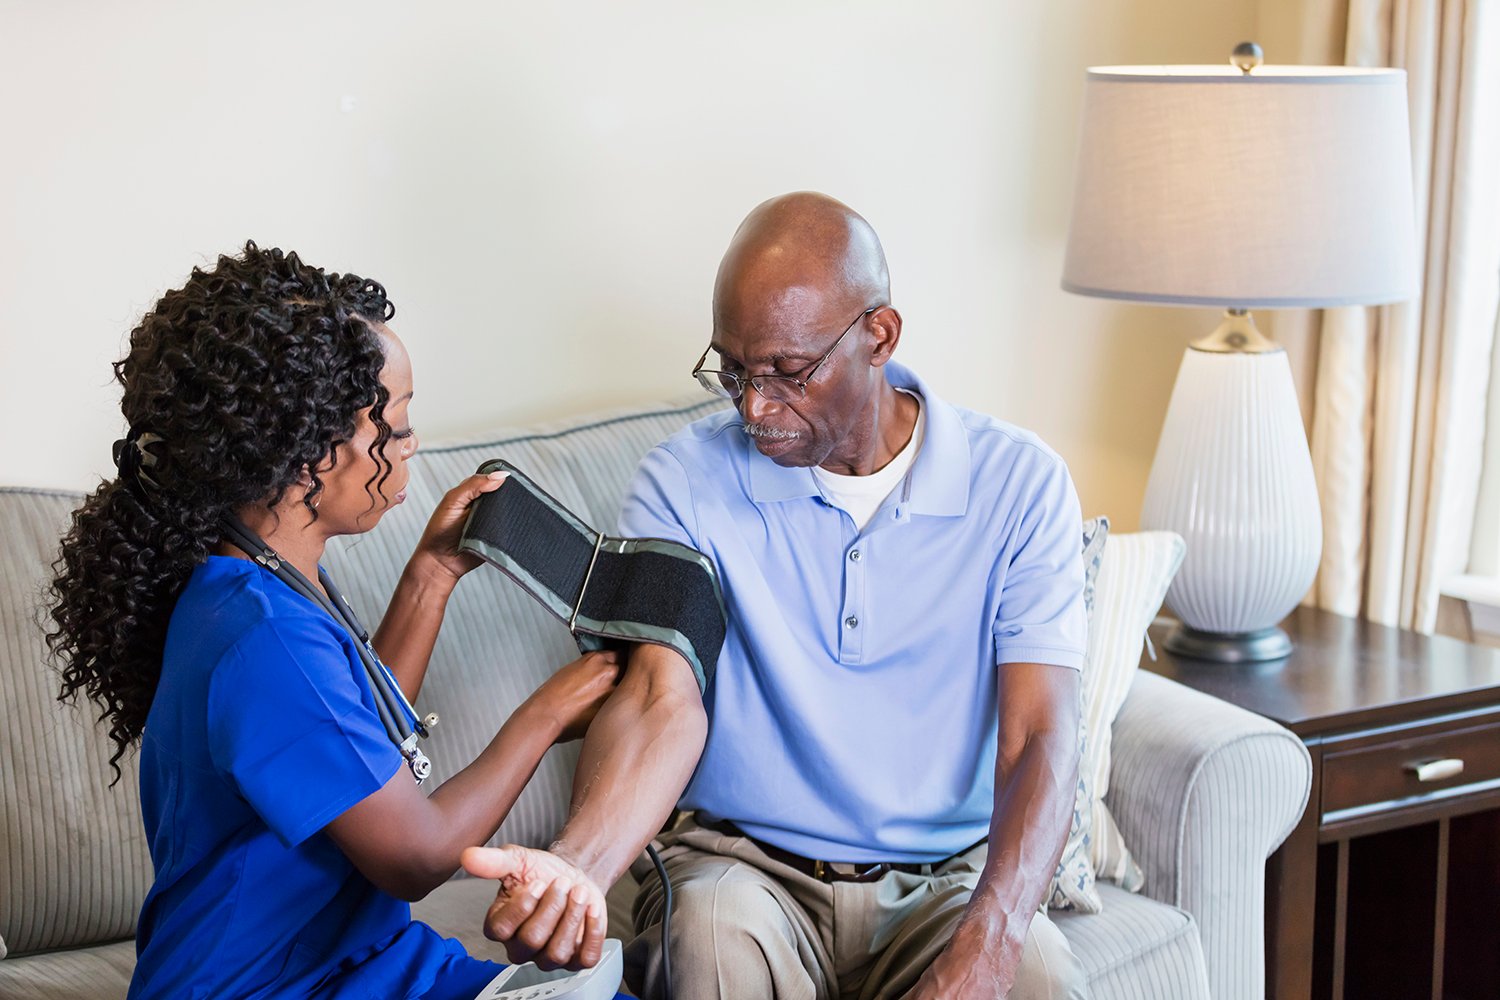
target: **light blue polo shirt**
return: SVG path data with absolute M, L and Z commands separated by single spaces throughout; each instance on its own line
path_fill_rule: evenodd
M 1086 643 L 1079 504 L 1064 462 L 1030 432 L 941 401 L 911 370 L 889 362 L 888 381 L 922 396 L 927 414 L 926 438 L 910 471 L 863 531 L 824 498 L 810 468 L 782 468 L 758 452 L 734 409 L 703 417 L 648 453 L 628 490 L 619 525 L 622 535 L 675 539 L 707 553 L 716 562 L 730 616 L 726 640 L 705 699 L 710 724 L 704 754 L 679 806 L 733 822 L 752 836 L 801 855 L 832 861 L 935 861 L 985 838 L 993 810 L 998 717 L 996 665 L 1029 661 L 1081 669 Z

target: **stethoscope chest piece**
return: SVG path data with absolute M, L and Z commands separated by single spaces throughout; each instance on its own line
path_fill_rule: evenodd
M 417 735 L 414 731 L 398 747 L 402 755 L 406 760 L 418 784 L 422 783 L 430 776 L 432 768 L 430 760 L 426 755 L 416 744 Z

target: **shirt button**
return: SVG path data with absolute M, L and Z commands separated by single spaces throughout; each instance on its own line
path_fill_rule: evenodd
M 844 623 L 847 628 L 852 629 L 856 628 L 859 623 L 857 617 L 851 615 L 845 619 Z
M 849 555 L 849 559 L 854 562 L 859 562 L 862 557 L 860 550 L 854 548 Z

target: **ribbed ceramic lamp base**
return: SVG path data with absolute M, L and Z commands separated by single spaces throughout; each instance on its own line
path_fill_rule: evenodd
M 1282 659 L 1289 655 L 1293 645 L 1286 632 L 1278 626 L 1250 633 L 1224 634 L 1199 631 L 1181 623 L 1170 631 L 1163 644 L 1164 648 L 1175 655 L 1195 659 L 1226 663 L 1259 662 Z
M 1186 556 L 1165 601 L 1196 639 L 1182 639 L 1198 652 L 1184 654 L 1226 661 L 1276 658 L 1291 649 L 1267 637 L 1309 591 L 1321 553 L 1321 516 L 1309 451 L 1288 360 L 1281 349 L 1263 353 L 1215 352 L 1193 348 L 1185 352 L 1148 482 L 1141 517 L 1142 528 L 1177 531 L 1187 542 Z

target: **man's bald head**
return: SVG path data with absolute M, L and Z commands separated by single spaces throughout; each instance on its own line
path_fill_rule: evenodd
M 776 197 L 756 207 L 738 228 L 719 268 L 713 299 L 713 336 L 703 361 L 716 351 L 718 368 L 700 361 L 698 372 L 712 371 L 735 398 L 745 429 L 761 454 L 784 466 L 817 466 L 851 475 L 866 475 L 889 459 L 909 438 L 917 410 L 888 384 L 884 370 L 900 339 L 901 316 L 891 305 L 885 256 L 874 230 L 861 216 L 837 200 L 818 193 L 800 192 Z M 781 379 L 769 394 L 755 385 L 771 375 Z
M 816 192 L 796 192 L 771 199 L 754 208 L 738 228 L 720 265 L 714 291 L 714 311 L 716 323 L 722 319 L 737 324 L 754 315 L 785 310 L 804 314 L 816 305 L 809 297 L 838 312 L 889 303 L 889 277 L 884 252 L 872 227 L 864 218 L 836 199 Z

